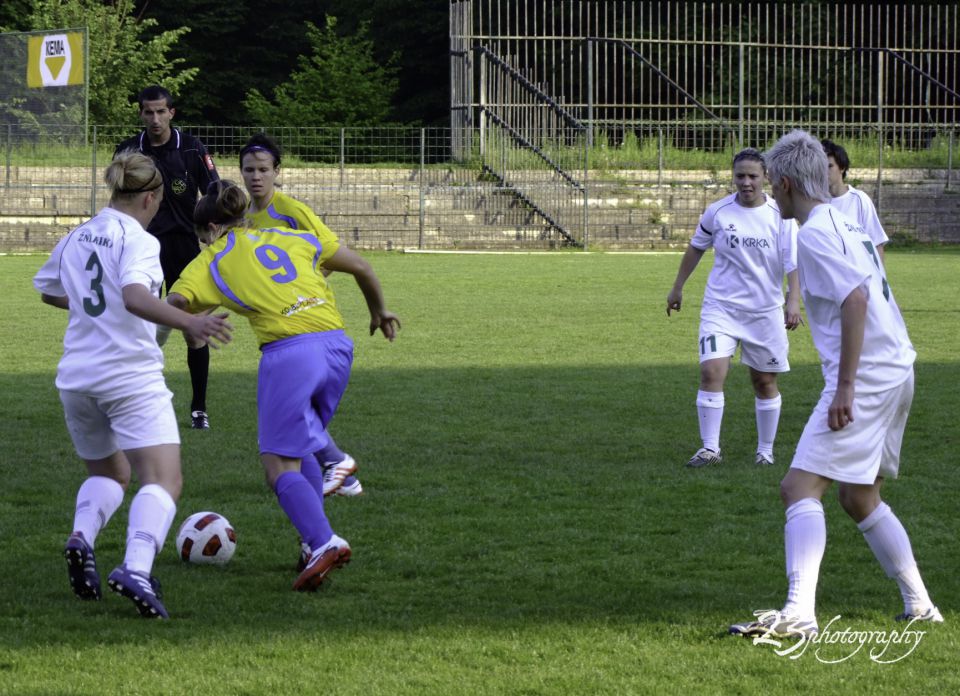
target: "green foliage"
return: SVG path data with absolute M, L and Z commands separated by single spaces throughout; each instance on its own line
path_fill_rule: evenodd
M 38 0 L 27 22 L 32 30 L 87 27 L 89 32 L 89 70 L 90 121 L 94 123 L 136 123 L 136 95 L 146 85 L 159 83 L 175 94 L 198 74 L 197 68 L 182 68 L 183 59 L 169 56 L 180 38 L 190 30 L 184 27 L 163 32 L 151 38 L 142 35 L 157 24 L 154 19 L 137 19 L 133 0 L 117 0 L 107 3 L 96 0 Z
M 292 72 L 288 80 L 275 88 L 272 100 L 267 98 L 257 89 L 250 90 L 243 102 L 257 125 L 316 126 L 352 126 L 382 124 L 389 112 L 391 98 L 397 87 L 396 69 L 393 58 L 383 67 L 373 57 L 373 42 L 368 37 L 368 27 L 362 24 L 354 36 L 339 36 L 336 30 L 336 18 L 328 16 L 323 30 L 307 21 L 307 32 L 313 55 L 298 57 L 298 69 Z

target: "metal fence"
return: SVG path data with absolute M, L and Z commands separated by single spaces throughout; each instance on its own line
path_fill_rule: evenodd
M 279 183 L 287 193 L 307 202 L 348 244 L 363 249 L 549 249 L 573 245 L 594 248 L 659 248 L 685 245 L 705 205 L 731 189 L 730 162 L 733 152 L 692 151 L 676 147 L 683 124 L 650 126 L 619 145 L 598 141 L 587 149 L 582 126 L 543 113 L 544 122 L 528 124 L 544 136 L 539 153 L 523 149 L 517 143 L 532 136 L 523 123 L 509 131 L 497 123 L 509 117 L 495 98 L 487 103 L 487 125 L 472 135 L 472 155 L 466 159 L 453 157 L 456 133 L 448 128 L 268 129 L 285 151 Z M 58 238 L 106 204 L 108 192 L 101 178 L 117 143 L 130 134 L 128 128 L 98 126 L 89 130 L 47 127 L 41 137 L 35 130 L 18 131 L 13 125 L 0 125 L 0 252 L 50 250 Z M 852 182 L 874 196 L 889 233 L 923 241 L 960 241 L 960 198 L 952 154 L 960 133 L 952 129 L 937 130 L 935 141 L 942 145 L 921 151 L 891 146 L 872 129 L 851 129 L 838 138 L 853 156 Z M 240 181 L 238 152 L 254 128 L 185 128 L 208 144 L 222 177 Z M 515 77 L 489 78 L 492 96 L 508 88 Z M 549 220 L 532 200 L 550 206 Z M 761 135 L 748 130 L 747 137 L 756 140 Z M 576 172 L 568 179 L 561 172 Z
M 732 137 L 743 145 L 747 129 L 765 126 L 770 133 L 792 123 L 825 133 L 849 128 L 880 127 L 891 142 L 922 149 L 937 129 L 954 127 L 960 106 L 960 6 L 954 3 L 759 3 L 598 0 L 451 0 L 451 38 L 452 128 L 473 131 L 481 110 L 478 69 L 471 51 L 479 46 L 497 56 L 559 103 L 575 119 L 619 144 L 628 133 L 657 124 L 684 125 L 676 143 L 678 147 L 725 148 Z

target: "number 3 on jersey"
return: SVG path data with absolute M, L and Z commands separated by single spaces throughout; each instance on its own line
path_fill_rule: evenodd
M 864 240 L 863 243 L 868 252 L 871 256 L 875 265 L 877 266 L 878 270 L 884 271 L 882 267 L 874 246 L 871 241 Z M 889 302 L 890 296 L 890 289 L 887 281 L 884 275 L 881 274 L 881 279 L 884 298 Z
M 82 304 L 85 312 L 92 317 L 96 317 L 102 314 L 106 309 L 106 303 L 102 284 L 103 274 L 103 267 L 96 252 L 93 252 L 88 259 L 85 270 L 92 273 L 92 277 L 90 281 L 90 289 L 93 294 L 93 298 L 89 297 L 85 297 Z

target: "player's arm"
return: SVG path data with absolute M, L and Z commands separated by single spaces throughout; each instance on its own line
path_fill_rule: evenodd
M 52 295 L 45 293 L 41 293 L 41 300 L 46 304 L 65 310 L 69 310 L 69 300 L 68 296 L 62 296 Z
M 795 269 L 787 274 L 787 286 L 786 301 L 784 311 L 785 327 L 790 330 L 795 330 L 803 321 L 800 311 L 800 289 L 798 271 Z
M 232 326 L 227 320 L 227 313 L 193 315 L 179 309 L 170 303 L 162 301 L 152 294 L 147 287 L 138 283 L 132 283 L 122 287 L 122 294 L 125 307 L 131 313 L 146 320 L 181 330 L 194 342 L 210 345 L 215 348 L 219 347 L 215 341 L 221 344 L 230 342 Z
M 864 329 L 867 310 L 868 297 L 863 288 L 858 286 L 847 297 L 841 305 L 841 340 L 836 392 L 828 413 L 828 424 L 831 430 L 840 430 L 854 420 L 853 408 L 855 379 L 863 344 Z
M 693 272 L 699 263 L 705 251 L 694 246 L 689 243 L 687 248 L 681 261 L 677 276 L 673 286 L 668 294 L 666 311 L 668 316 L 670 316 L 671 310 L 680 311 L 682 303 L 682 290 L 686 281 Z
M 209 184 L 214 181 L 219 181 L 220 177 L 212 158 L 201 141 L 197 140 L 197 149 L 199 160 L 197 165 L 199 192 L 201 196 L 206 194 Z
M 379 280 L 368 262 L 349 248 L 341 245 L 334 254 L 322 263 L 322 267 L 334 271 L 346 273 L 353 275 L 365 298 L 371 318 L 370 325 L 370 332 L 372 336 L 379 328 L 388 340 L 393 341 L 400 326 L 399 318 L 394 314 L 386 309 Z

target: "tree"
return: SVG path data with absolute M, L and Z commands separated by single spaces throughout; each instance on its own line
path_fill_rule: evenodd
M 88 27 L 89 41 L 89 102 L 91 123 L 124 124 L 136 122 L 136 95 L 145 85 L 160 84 L 175 94 L 197 75 L 197 68 L 181 68 L 184 59 L 168 57 L 181 37 L 191 30 L 187 26 L 165 31 L 148 39 L 141 35 L 157 24 L 152 18 L 139 20 L 131 14 L 135 8 L 132 0 L 37 0 L 26 23 L 29 30 Z
M 373 58 L 373 43 L 368 37 L 368 27 L 362 24 L 354 36 L 339 36 L 336 30 L 336 17 L 327 17 L 325 27 L 321 29 L 307 21 L 307 36 L 312 48 L 312 56 L 298 56 L 298 69 L 291 73 L 288 80 L 273 89 L 273 99 L 269 100 L 256 89 L 249 90 L 243 102 L 257 125 L 314 126 L 349 126 L 381 124 L 390 112 L 391 99 L 397 88 L 395 57 L 391 57 L 383 67 Z

